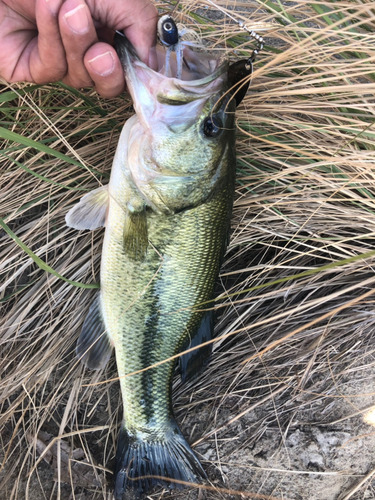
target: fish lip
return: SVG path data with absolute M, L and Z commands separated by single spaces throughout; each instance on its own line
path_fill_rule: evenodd
M 141 61 L 135 49 L 127 37 L 119 32 L 116 32 L 114 38 L 115 44 L 115 48 L 127 77 L 130 78 L 134 70 L 132 70 L 134 63 L 137 62 L 137 65 L 146 69 L 152 74 L 153 73 L 168 80 L 174 80 L 177 87 L 182 89 L 185 87 L 200 87 L 209 84 L 223 74 L 228 72 L 229 65 L 229 61 L 226 59 L 210 74 L 202 78 L 191 80 L 184 80 L 165 76 L 154 70 Z
M 135 60 L 141 61 L 133 46 L 126 36 L 118 31 L 116 31 L 114 39 L 115 48 L 120 60 L 124 64 L 131 56 Z

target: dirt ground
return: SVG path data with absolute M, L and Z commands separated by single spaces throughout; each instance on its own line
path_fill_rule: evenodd
M 237 451 L 238 441 L 231 444 L 232 452 L 224 454 L 231 457 L 229 462 L 221 464 L 221 468 L 226 486 L 232 489 L 239 489 L 271 495 L 285 499 L 302 500 L 341 500 L 373 469 L 375 460 L 374 454 L 375 438 L 374 426 L 365 422 L 360 409 L 369 408 L 374 404 L 374 396 L 365 396 L 356 398 L 333 399 L 332 404 L 322 410 L 319 404 L 312 405 L 291 415 L 289 428 L 283 432 L 275 426 L 269 429 L 256 443 L 253 447 L 242 447 Z M 345 386 L 341 385 L 339 389 L 342 393 L 359 394 L 373 394 L 373 382 L 375 373 L 371 371 L 363 381 L 349 380 Z M 263 407 L 258 413 L 256 410 L 245 416 L 239 425 L 243 431 L 256 419 L 260 418 L 267 409 Z M 370 481 L 352 499 L 375 498 L 375 490 Z M 211 449 L 208 454 L 220 469 L 220 460 Z M 370 422 L 371 409 L 366 414 Z M 374 418 L 375 410 L 373 406 L 372 420 Z M 272 403 L 267 410 L 272 411 Z
M 287 405 L 289 415 L 283 426 L 277 422 L 284 418 L 275 411 L 279 397 L 249 412 L 231 425 L 227 425 L 233 415 L 230 409 L 221 409 L 217 415 L 214 428 L 225 426 L 227 430 L 198 444 L 196 450 L 201 453 L 204 464 L 210 463 L 208 471 L 214 474 L 220 486 L 229 489 L 246 491 L 283 499 L 300 500 L 342 500 L 350 498 L 354 500 L 375 498 L 375 483 L 370 480 L 362 482 L 366 475 L 375 473 L 375 410 L 374 385 L 375 369 L 362 366 L 358 372 L 353 366 L 353 374 L 346 377 L 331 393 L 332 402 L 328 404 L 318 398 L 315 403 L 303 404 L 303 396 Z M 274 416 L 274 423 L 253 443 L 251 429 L 258 421 Z M 195 425 L 210 418 L 209 412 L 203 411 L 192 418 L 190 425 Z M 210 426 L 203 431 L 204 436 L 210 432 Z M 222 498 L 215 495 L 211 498 Z
M 180 385 L 177 392 L 178 406 L 177 415 L 184 433 L 191 443 L 201 441 L 194 447 L 208 474 L 209 480 L 206 484 L 216 487 L 216 492 L 200 490 L 186 490 L 174 493 L 159 489 L 150 499 L 173 498 L 178 499 L 255 498 L 293 500 L 358 500 L 375 498 L 375 483 L 364 478 L 375 471 L 375 429 L 375 402 L 373 387 L 375 368 L 353 365 L 351 370 L 335 389 L 328 391 L 333 401 L 329 404 L 320 398 L 304 406 L 304 395 L 293 398 L 283 406 L 288 410 L 287 422 L 274 410 L 284 396 L 277 396 L 251 410 L 251 403 L 247 413 L 230 424 L 235 413 L 229 399 L 213 412 L 209 403 L 193 406 L 192 412 L 183 408 L 197 396 L 193 382 L 189 388 Z M 0 494 L 1 500 L 6 500 L 11 497 L 11 489 L 16 485 L 19 499 L 40 500 L 57 498 L 54 465 L 42 461 L 29 481 L 29 497 L 26 497 L 26 479 L 17 484 L 17 470 L 13 471 L 14 481 L 9 483 L 9 490 Z M 73 496 L 70 484 L 61 485 L 61 500 L 82 500 L 111 498 L 110 488 L 104 486 L 104 475 L 96 482 L 89 468 L 87 474 L 88 488 L 76 487 Z M 265 419 L 273 421 L 261 436 L 254 438 L 252 428 Z M 230 495 L 228 490 L 255 493 L 250 496 Z M 95 420 L 100 423 L 100 407 Z M 213 431 L 222 427 L 216 434 L 206 437 Z M 278 420 L 284 420 L 283 424 L 278 425 Z

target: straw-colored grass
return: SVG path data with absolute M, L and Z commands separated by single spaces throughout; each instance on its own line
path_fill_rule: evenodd
M 251 481 L 251 464 L 244 459 L 271 428 L 277 435 L 281 449 L 292 429 L 307 424 L 305 410 L 310 409 L 317 425 L 353 415 L 374 403 L 372 394 L 359 396 L 352 381 L 374 380 L 373 342 L 375 290 L 374 258 L 375 226 L 375 3 L 369 0 L 305 2 L 217 0 L 246 23 L 262 22 L 274 24 L 266 34 L 266 45 L 256 64 L 249 93 L 237 113 L 238 133 L 238 165 L 236 198 L 232 223 L 232 236 L 218 285 L 216 340 L 212 360 L 202 377 L 183 386 L 176 377 L 174 406 L 183 430 L 200 455 L 212 483 L 207 498 L 240 498 L 233 490 L 253 492 L 252 498 L 313 498 L 272 483 L 273 473 L 263 466 L 264 479 Z M 0 152 L 0 261 L 1 355 L 0 406 L 1 451 L 0 496 L 3 500 L 55 498 L 109 498 L 117 432 L 122 415 L 118 381 L 96 384 L 117 377 L 114 359 L 102 373 L 86 371 L 77 361 L 73 350 L 94 291 L 81 287 L 98 282 L 103 231 L 77 232 L 65 227 L 64 214 L 84 193 L 108 182 L 111 164 L 122 125 L 133 112 L 127 95 L 111 100 L 100 99 L 91 89 L 78 91 L 59 84 L 44 86 L 16 85 L 2 86 L 0 136 L 3 140 Z M 212 15 L 213 9 L 203 1 L 181 0 L 177 19 L 201 32 L 208 45 L 228 53 L 231 57 L 251 55 L 254 45 L 231 19 Z M 341 491 L 342 498 L 359 498 L 373 476 L 369 462 L 367 478 L 351 476 Z M 352 409 L 337 417 L 335 410 L 344 401 Z M 52 275 L 35 256 L 68 281 Z M 185 491 L 172 498 L 195 498 Z M 304 473 L 285 462 L 285 470 Z M 14 241 L 17 236 L 30 253 Z M 172 4 L 162 3 L 160 9 L 169 9 Z M 322 415 L 316 422 L 316 407 Z M 165 498 L 160 492 L 150 498 Z

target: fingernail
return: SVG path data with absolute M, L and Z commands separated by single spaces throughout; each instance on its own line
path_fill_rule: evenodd
M 55 16 L 58 14 L 60 8 L 61 2 L 61 0 L 45 0 L 48 7 L 51 13 Z
M 87 8 L 85 4 L 81 4 L 64 15 L 66 21 L 70 28 L 76 33 L 83 34 L 89 30 L 89 24 Z
M 93 71 L 102 76 L 109 75 L 113 71 L 115 63 L 112 53 L 109 51 L 105 53 L 100 55 L 99 55 L 88 61 Z

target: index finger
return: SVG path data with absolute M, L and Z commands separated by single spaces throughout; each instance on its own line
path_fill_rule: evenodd
M 113 1 L 105 0 L 86 0 L 94 19 L 114 30 L 123 30 L 125 34 L 136 50 L 142 61 L 149 65 L 149 57 L 150 51 L 156 44 L 156 28 L 158 17 L 158 13 L 154 5 L 148 0 L 117 0 Z
M 149 59 L 150 49 L 156 45 L 156 30 L 158 17 L 158 13 L 156 9 L 148 0 L 144 1 L 138 1 L 140 2 L 134 1 L 138 5 L 139 13 L 139 17 L 135 16 L 132 24 L 124 28 L 124 33 L 135 48 L 141 60 L 147 64 L 150 63 Z

